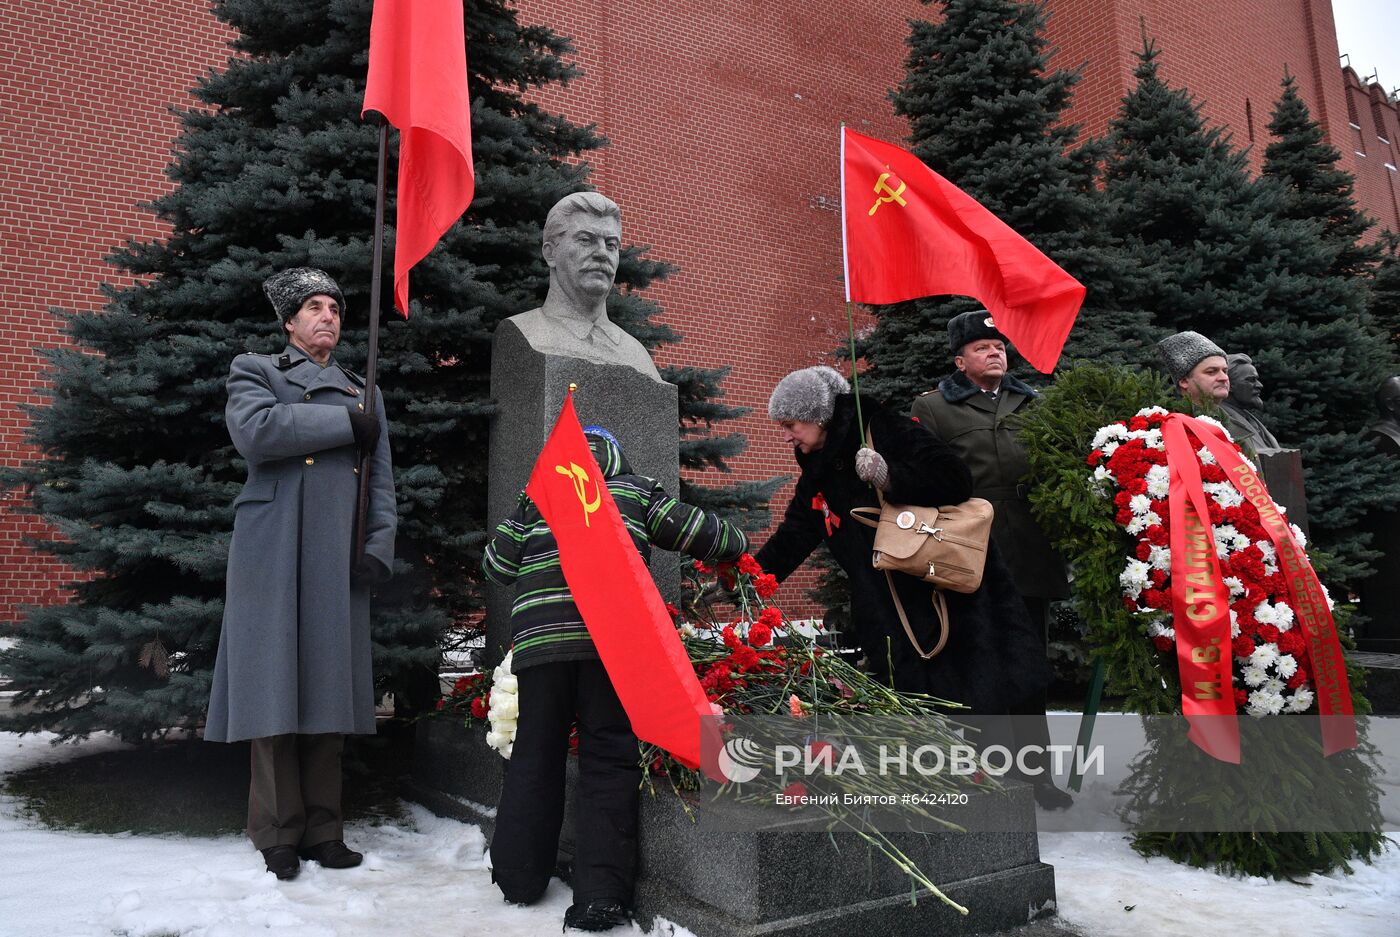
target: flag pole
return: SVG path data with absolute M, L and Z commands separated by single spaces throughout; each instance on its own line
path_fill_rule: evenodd
M 846 133 L 844 120 L 840 125 L 840 204 L 843 274 L 850 354 L 852 365 L 852 383 L 859 434 L 862 441 L 866 439 L 860 402 L 858 370 L 854 335 L 852 303 L 851 299 L 849 265 L 847 249 L 846 222 L 847 206 L 846 202 L 845 169 L 846 165 L 845 152 Z
M 387 167 L 387 152 L 388 120 L 376 112 L 375 117 L 379 122 L 379 131 L 372 269 L 369 304 L 369 331 L 365 389 L 363 406 L 368 415 L 375 416 L 381 286 L 382 277 L 384 213 Z M 362 453 L 359 462 L 358 477 L 359 481 L 355 522 L 354 550 L 352 569 L 359 566 L 365 556 L 367 529 L 370 473 L 373 453 Z

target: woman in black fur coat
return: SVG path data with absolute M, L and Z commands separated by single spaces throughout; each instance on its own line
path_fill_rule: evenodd
M 934 505 L 956 504 L 972 496 L 971 476 L 956 452 L 915 422 L 862 398 L 862 413 L 874 447 L 866 448 L 857 424 L 855 401 L 842 375 L 827 366 L 793 371 L 778 384 L 770 400 L 769 415 L 781 424 L 802 473 L 782 523 L 754 558 L 781 582 L 800 566 L 823 540 L 851 582 L 851 616 L 870 672 L 898 690 L 925 693 L 967 705 L 975 715 L 1005 714 L 1010 703 L 1045 685 L 1046 672 L 1043 636 L 1030 620 L 994 543 L 990 545 L 982 586 L 971 595 L 945 591 L 951 630 L 944 651 L 930 660 L 922 660 L 906 634 L 895 607 L 884 572 L 871 566 L 874 530 L 850 517 L 851 507 L 877 506 L 876 484 L 891 503 Z M 906 574 L 892 573 L 905 611 L 922 648 L 932 649 L 938 636 L 931 585 Z

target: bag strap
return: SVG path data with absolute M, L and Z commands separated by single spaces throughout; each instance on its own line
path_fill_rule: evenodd
M 909 622 L 904 608 L 896 590 L 892 575 L 889 570 L 884 570 L 886 578 L 899 617 L 908 638 L 920 658 L 924 660 L 929 660 L 938 655 L 944 648 L 949 637 L 948 614 L 946 600 L 941 590 L 936 588 L 932 589 L 932 604 L 939 628 L 938 641 L 932 650 L 926 651 L 922 648 Z
M 949 637 L 949 620 L 946 599 L 942 591 L 934 586 L 932 590 L 931 601 L 939 629 L 939 637 L 932 650 L 925 651 L 920 644 L 910 624 L 890 571 L 886 569 L 884 573 L 898 615 L 908 638 L 919 657 L 928 661 L 942 652 Z M 880 508 L 852 508 L 849 513 L 856 521 L 871 527 L 878 527 L 878 519 L 882 514 L 886 503 L 882 492 L 878 486 L 871 486 L 875 488 Z M 873 440 L 868 425 L 865 431 L 866 447 L 873 449 Z M 874 512 L 875 520 L 869 519 L 868 512 Z

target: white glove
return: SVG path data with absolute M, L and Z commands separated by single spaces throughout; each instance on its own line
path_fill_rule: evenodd
M 889 480 L 889 470 L 885 459 L 876 451 L 867 447 L 861 447 L 856 454 L 855 465 L 857 475 L 863 480 L 873 485 L 882 491 L 888 488 Z

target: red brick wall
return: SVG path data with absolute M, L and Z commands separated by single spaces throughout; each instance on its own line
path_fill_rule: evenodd
M 1343 154 L 1342 166 L 1355 175 L 1357 199 L 1378 222 L 1377 230 L 1382 227 L 1400 232 L 1400 198 L 1397 194 L 1397 168 L 1400 164 L 1400 124 L 1397 120 L 1397 109 L 1379 85 L 1365 85 L 1349 66 L 1343 70 L 1344 89 L 1349 106 L 1342 114 L 1354 113 L 1354 122 L 1349 122 L 1346 134 L 1337 138 L 1336 143 Z
M 0 8 L 0 207 L 0 293 L 6 300 L 0 327 L 0 464 L 12 467 L 33 454 L 25 442 L 22 404 L 43 402 L 34 392 L 43 365 L 32 349 L 64 343 L 51 308 L 92 309 L 101 307 L 100 281 L 121 282 L 101 258 L 129 237 L 152 238 L 163 230 L 150 215 L 135 206 L 169 189 L 164 173 L 177 123 L 166 112 L 170 105 L 193 104 L 186 91 L 206 69 L 228 60 L 227 32 L 209 16 L 203 0 L 100 0 L 55 3 L 50 0 L 7 0 Z M 20 493 L 0 491 L 0 627 L 17 617 L 17 604 L 51 602 L 61 598 L 62 567 L 24 547 L 22 537 L 43 529 L 31 518 L 12 513 Z
M 601 0 L 519 0 L 523 20 L 546 23 L 574 39 L 585 76 L 568 88 L 550 92 L 546 102 L 576 120 L 595 123 L 613 144 L 593 157 L 598 187 L 621 203 L 628 240 L 649 244 L 681 269 L 654 293 L 685 343 L 662 354 L 664 362 L 733 365 L 727 400 L 756 410 L 736 427 L 750 438 L 750 453 L 735 465 L 744 479 L 792 473 L 795 466 L 764 413 L 769 392 L 782 373 L 817 362 L 845 339 L 836 202 L 838 123 L 893 141 L 904 136 L 885 95 L 901 78 L 907 19 L 933 12 L 917 0 L 724 0 L 640 0 L 623 9 Z M 9 0 L 0 13 L 0 283 L 10 301 L 0 331 L 0 459 L 10 465 L 25 457 L 19 403 L 31 398 L 41 365 L 30 347 L 62 342 L 48 307 L 96 308 L 99 282 L 114 276 L 100 258 L 126 237 L 158 237 L 161 227 L 133 206 L 166 190 L 164 168 L 175 127 L 165 108 L 189 102 L 185 91 L 205 69 L 227 59 L 226 36 L 198 0 Z M 1250 101 L 1259 153 L 1285 65 L 1298 75 L 1303 94 L 1345 155 L 1354 150 L 1328 0 L 1053 0 L 1050 39 L 1060 49 L 1055 65 L 1089 62 L 1072 117 L 1090 133 L 1101 133 L 1130 83 L 1141 16 L 1162 50 L 1165 75 L 1203 98 L 1208 118 L 1230 125 L 1239 144 L 1248 143 L 1245 101 Z M 15 602 L 56 600 L 59 569 L 20 547 L 26 521 L 4 510 L 16 494 L 0 504 L 0 624 L 15 618 Z M 1380 217 L 1395 217 L 1393 173 L 1368 151 L 1364 166 L 1352 165 L 1364 205 Z M 931 381 L 946 364 L 930 361 Z

